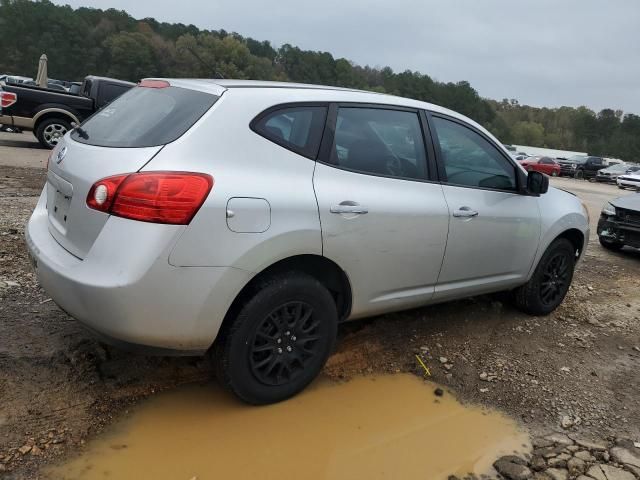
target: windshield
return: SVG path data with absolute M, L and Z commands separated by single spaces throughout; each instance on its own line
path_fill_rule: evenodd
M 137 87 L 130 90 L 100 110 L 77 129 L 72 132 L 71 137 L 78 142 L 92 145 L 110 147 L 147 147 L 167 144 L 177 139 L 189 129 L 215 102 L 220 97 L 199 91 L 175 87 L 155 88 Z
M 622 164 L 616 164 L 618 165 L 613 165 L 605 169 L 606 171 L 611 172 L 625 172 L 630 168 L 628 165 Z
M 586 162 L 588 157 L 587 156 L 579 155 L 576 155 L 569 157 L 567 160 L 574 163 L 581 164 Z

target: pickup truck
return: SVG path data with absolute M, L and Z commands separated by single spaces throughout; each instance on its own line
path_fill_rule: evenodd
M 594 178 L 596 177 L 598 170 L 608 167 L 605 161 L 602 157 L 581 155 L 576 155 L 564 160 L 557 160 L 561 168 L 561 175 L 565 175 L 577 178 Z
M 0 124 L 13 130 L 19 129 L 33 131 L 37 139 L 45 148 L 53 149 L 63 135 L 72 128 L 72 123 L 80 124 L 85 119 L 135 85 L 134 83 L 103 77 L 89 76 L 84 79 L 79 94 L 40 88 L 35 86 L 13 85 L 9 84 L 0 86 Z

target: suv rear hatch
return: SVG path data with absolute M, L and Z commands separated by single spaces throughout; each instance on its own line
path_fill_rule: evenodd
M 47 175 L 47 206 L 50 232 L 61 246 L 78 258 L 84 259 L 109 218 L 109 214 L 87 208 L 87 195 L 94 183 L 106 177 L 119 174 L 135 173 L 151 160 L 164 146 L 180 137 L 194 125 L 217 100 L 224 90 L 218 86 L 218 94 L 171 86 L 165 81 L 142 81 L 140 86 L 132 89 L 92 116 L 82 125 L 71 132 L 51 154 Z

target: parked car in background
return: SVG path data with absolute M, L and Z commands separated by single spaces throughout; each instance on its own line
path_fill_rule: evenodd
M 598 171 L 595 178 L 597 182 L 612 183 L 616 183 L 617 178 L 621 175 L 632 173 L 640 170 L 640 166 L 627 164 L 621 163 L 623 164 L 616 164 L 602 169 Z
M 597 232 L 601 245 L 606 248 L 612 250 L 619 250 L 625 245 L 637 248 L 640 248 L 640 194 L 633 194 L 612 200 L 603 207 L 597 228 Z
M 517 161 L 521 161 L 526 159 L 530 157 L 531 156 L 523 152 L 519 152 L 515 153 L 514 152 L 510 152 L 511 157 Z
M 559 176 L 561 172 L 561 167 L 555 160 L 550 157 L 541 157 L 533 156 L 520 161 L 520 165 L 521 165 L 528 171 L 536 171 L 552 176 Z
M 587 155 L 575 155 L 565 159 L 558 159 L 557 161 L 561 168 L 561 176 L 567 176 L 574 177 L 577 170 L 577 166 L 582 163 L 586 161 Z
M 575 155 L 565 160 L 557 160 L 561 168 L 561 174 L 578 178 L 583 178 L 587 179 L 591 178 L 595 178 L 598 170 L 607 167 L 603 157 Z
M 581 258 L 590 235 L 587 211 L 575 195 L 550 187 L 548 177 L 534 170 L 527 174 L 487 130 L 464 116 L 436 105 L 388 95 L 312 85 L 235 80 L 146 79 L 64 137 L 51 154 L 46 185 L 26 229 L 26 241 L 42 286 L 61 308 L 110 341 L 187 354 L 212 352 L 221 383 L 246 402 L 261 404 L 283 400 L 302 390 L 321 370 L 335 343 L 338 322 L 496 291 L 509 291 L 518 307 L 529 314 L 546 315 L 560 305 L 571 283 L 575 264 Z
M 617 185 L 620 189 L 631 188 L 636 189 L 640 189 L 640 170 L 635 173 L 631 173 L 627 174 L 619 175 L 616 180 Z
M 62 86 L 58 85 L 63 91 L 57 91 L 30 86 L 8 84 L 0 87 L 0 95 L 7 94 L 13 99 L 5 105 L 4 100 L 0 115 L 0 124 L 19 128 L 23 130 L 32 130 L 39 141 L 46 148 L 53 148 L 70 129 L 72 123 L 79 124 L 85 119 L 135 85 L 133 83 L 110 78 L 87 76 L 78 95 L 66 92 Z

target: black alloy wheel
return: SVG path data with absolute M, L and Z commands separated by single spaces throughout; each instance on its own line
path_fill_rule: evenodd
M 568 291 L 572 281 L 576 257 L 576 249 L 567 238 L 557 238 L 545 251 L 529 281 L 512 292 L 515 305 L 524 312 L 533 315 L 546 315 L 552 312 L 561 304 Z
M 305 370 L 305 366 L 318 354 L 320 320 L 314 316 L 313 307 L 306 302 L 294 301 L 281 305 L 267 315 L 257 329 L 252 342 L 250 352 L 250 364 L 253 373 L 258 380 L 267 385 L 281 385 L 295 380 Z
M 567 284 L 570 280 L 569 269 L 569 262 L 565 253 L 558 253 L 549 260 L 543 272 L 540 284 L 540 298 L 545 305 L 554 305 L 562 295 L 563 298 L 567 288 Z
M 333 348 L 337 333 L 338 314 L 334 298 L 324 285 L 312 276 L 296 271 L 282 273 L 257 281 L 238 307 L 237 313 L 225 320 L 212 351 L 218 378 L 222 384 L 243 401 L 253 404 L 267 404 L 284 400 L 303 390 L 320 372 Z

